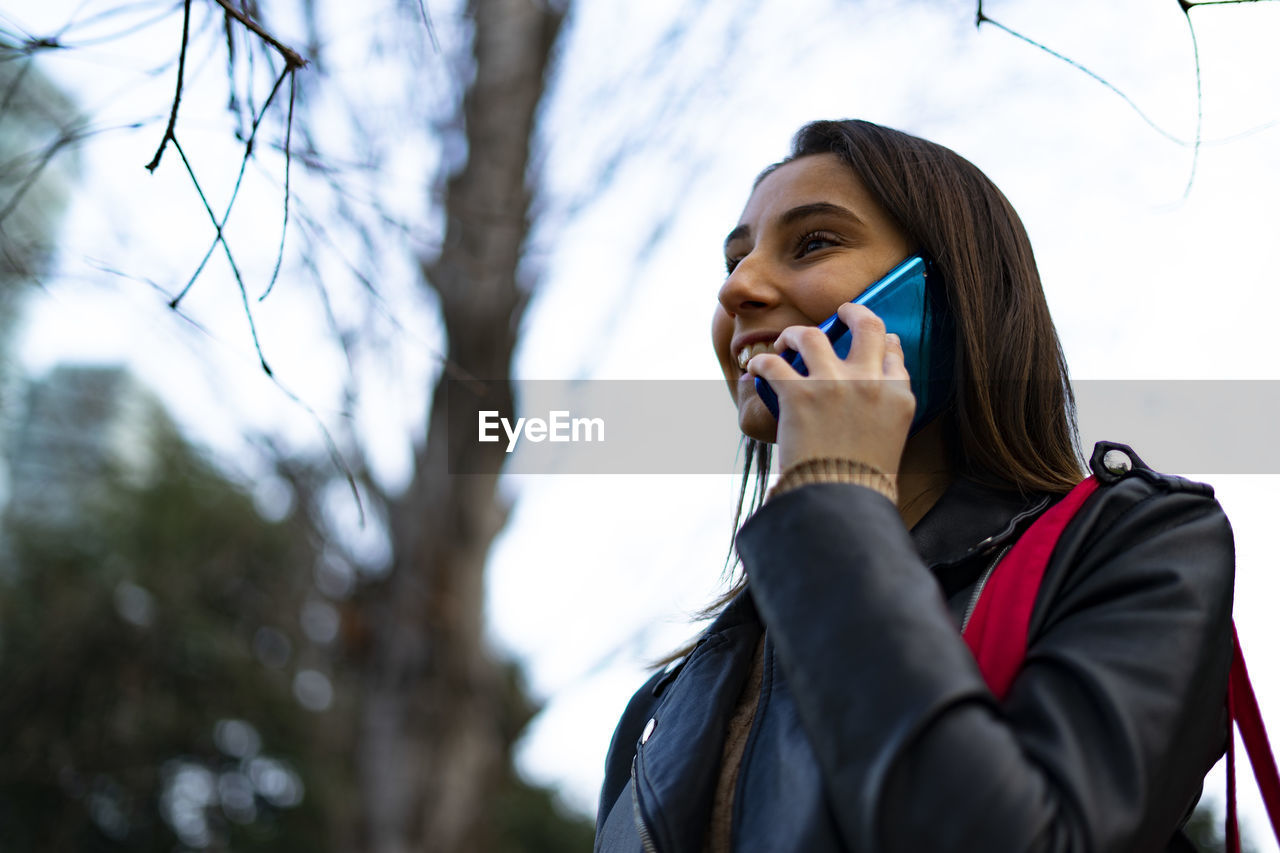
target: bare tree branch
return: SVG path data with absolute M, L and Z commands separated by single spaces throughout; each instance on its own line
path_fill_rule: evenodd
M 1179 0 L 1179 4 L 1186 10 L 1202 6 L 1208 6 L 1249 3 L 1266 2 L 1275 2 L 1275 0 L 1202 0 L 1193 3 L 1186 0 Z
M 1183 194 L 1183 200 L 1189 196 L 1197 172 L 1200 149 L 1207 143 L 1202 139 L 1203 119 L 1203 96 L 1201 68 L 1197 36 L 1189 14 L 1191 9 L 1205 6 L 1265 2 L 1274 2 L 1274 0 L 1201 0 L 1195 3 L 1188 0 L 1176 0 L 1187 22 L 1192 44 L 1196 85 L 1196 128 L 1193 140 L 1189 141 L 1179 138 L 1155 123 L 1131 98 L 1108 80 L 1076 61 L 1017 31 L 1012 29 L 988 16 L 983 9 L 983 0 L 977 0 L 975 26 L 980 28 L 985 22 L 1049 54 L 1082 72 L 1107 88 L 1122 99 L 1144 122 L 1163 137 L 1178 145 L 1191 148 L 1193 153 L 1189 176 Z M 1231 137 L 1230 141 L 1276 124 L 1272 122 Z
M 231 195 L 221 220 L 215 220 L 215 236 L 213 241 L 187 283 L 178 294 L 170 300 L 169 307 L 174 308 L 183 300 L 201 274 L 219 243 L 225 244 L 224 230 L 239 193 L 248 163 L 253 153 L 257 132 L 263 119 L 281 84 L 286 76 L 292 77 L 293 71 L 284 71 L 277 79 L 266 101 L 252 123 L 250 132 L 245 142 L 245 149 Z M 287 223 L 287 179 L 288 173 L 286 168 L 286 193 L 285 206 Z M 292 94 L 288 120 L 292 121 Z
M 271 292 L 278 278 L 283 258 L 289 218 L 290 191 L 291 142 L 296 90 L 295 70 L 288 71 L 290 79 L 290 89 L 289 104 L 285 127 L 284 154 L 285 161 L 283 197 L 283 212 L 280 238 L 277 255 L 270 281 L 263 294 L 259 297 L 259 301 L 264 300 Z
M 275 376 L 264 356 L 253 317 L 243 277 L 235 260 L 232 251 L 223 234 L 222 229 L 195 174 L 194 169 L 177 139 L 173 138 L 173 144 L 178 153 L 218 235 L 218 240 L 222 245 L 238 287 L 243 307 L 248 321 L 253 343 L 263 370 L 268 376 Z
M 436 53 L 440 53 L 440 47 L 431 18 L 428 12 L 426 5 L 425 0 L 418 0 L 418 6 L 430 41 L 433 49 Z
M 165 148 L 170 140 L 174 140 L 174 135 L 177 117 L 183 90 L 183 81 L 187 49 L 189 41 L 190 13 L 192 0 L 184 0 L 184 10 L 183 27 L 175 93 L 167 126 L 164 134 L 155 154 L 150 162 L 145 167 L 148 171 L 153 173 L 160 163 Z
M 150 17 L 129 25 L 122 29 L 89 38 L 64 42 L 61 36 L 72 26 L 69 22 L 56 37 L 60 47 L 67 49 L 76 49 L 114 42 L 152 26 L 168 18 L 183 0 L 180 0 Z M 95 22 L 137 8 L 143 8 L 154 5 L 148 1 L 135 4 L 121 6 L 76 22 L 76 25 L 82 27 L 91 22 Z
M 283 57 L 289 70 L 305 67 L 308 63 L 307 60 L 294 50 L 283 44 L 243 12 L 235 7 L 227 0 L 213 0 L 225 10 L 227 14 L 239 22 L 273 48 Z
M 1191 40 L 1195 69 L 1196 91 L 1196 128 L 1191 169 L 1183 195 L 1183 200 L 1189 196 L 1197 170 L 1199 154 L 1202 142 L 1203 114 L 1203 94 L 1200 58 L 1197 35 L 1189 13 L 1190 5 L 1184 0 L 1178 0 L 1188 27 Z
M 981 28 L 981 24 L 987 23 L 1026 43 L 1035 47 L 1062 61 L 1098 82 L 1118 96 L 1150 127 L 1171 142 L 1184 147 L 1191 147 L 1193 152 L 1189 176 L 1182 196 L 1184 200 L 1189 196 L 1197 169 L 1201 140 L 1203 108 L 1199 53 L 1194 31 L 1187 11 L 1189 7 L 1186 0 L 1178 0 L 1191 31 L 1195 68 L 1197 103 L 1197 113 L 1196 132 L 1193 141 L 1188 142 L 1174 135 L 1157 124 L 1126 94 L 1108 80 L 1071 58 L 995 20 L 984 13 L 982 0 L 978 0 L 974 26 Z M 1246 0 L 1233 0 L 1233 2 L 1243 2 Z
M 1176 136 L 1159 125 L 1152 119 L 1125 93 L 1109 81 L 1080 63 L 1061 53 L 1005 25 L 986 15 L 981 8 L 983 3 L 979 2 L 975 25 L 979 27 L 986 23 L 1040 50 L 1078 70 L 1102 85 L 1118 96 L 1151 128 L 1170 141 L 1181 146 L 1189 147 L 1193 144 Z

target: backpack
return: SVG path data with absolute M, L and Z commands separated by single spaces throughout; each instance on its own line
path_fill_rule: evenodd
M 1064 529 L 1099 484 L 1095 476 L 1089 476 L 1027 528 L 989 577 L 981 590 L 963 635 L 989 687 L 998 699 L 1004 699 L 1026 656 L 1029 623 L 1038 590 L 1053 550 Z M 1240 853 L 1235 789 L 1234 729 L 1238 727 L 1277 838 L 1280 842 L 1280 780 L 1233 622 L 1234 653 L 1229 675 L 1227 705 L 1230 722 L 1227 746 L 1227 780 L 1226 852 Z

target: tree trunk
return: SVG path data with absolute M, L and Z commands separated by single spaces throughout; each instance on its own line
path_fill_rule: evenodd
M 485 407 L 511 412 L 510 362 L 528 289 L 517 284 L 517 265 L 528 230 L 531 193 L 526 181 L 531 136 L 549 59 L 563 14 L 531 0 L 473 0 L 475 78 L 463 104 L 469 160 L 447 183 L 446 235 L 440 257 L 424 265 L 425 280 L 438 294 L 448 338 L 449 365 L 433 393 L 426 444 L 417 453 L 414 481 L 392 509 L 393 566 L 389 577 L 367 598 L 367 623 L 373 633 L 365 668 L 358 754 L 365 823 L 364 847 L 373 853 L 483 851 L 491 846 L 487 828 L 513 735 L 504 721 L 507 690 L 484 640 L 484 562 L 508 511 L 495 491 L 504 455 L 501 443 L 447 442 L 448 398 L 444 384 L 453 369 L 488 381 Z M 461 470 L 482 472 L 463 476 L 449 474 Z

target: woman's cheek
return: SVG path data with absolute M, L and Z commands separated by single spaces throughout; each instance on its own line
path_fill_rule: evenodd
M 723 373 L 732 391 L 739 372 L 730 350 L 734 328 L 733 320 L 721 306 L 717 305 L 712 317 L 711 332 L 712 344 Z

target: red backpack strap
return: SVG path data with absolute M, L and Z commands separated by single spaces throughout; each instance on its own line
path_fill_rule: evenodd
M 1274 758 L 1248 674 L 1235 626 L 1233 621 L 1234 654 L 1229 677 L 1228 700 L 1229 716 L 1239 730 L 1276 837 L 1280 843 L 1280 780 Z M 1228 765 L 1228 793 L 1226 839 L 1228 853 L 1240 853 L 1240 843 L 1236 816 L 1234 758 L 1234 732 L 1229 729 L 1227 753 Z
M 987 683 L 998 699 L 1005 697 L 1025 657 L 1030 619 L 1037 593 L 1051 554 L 1064 529 L 1083 503 L 1098 487 L 1097 478 L 1092 476 L 1083 481 L 1032 524 L 995 568 L 983 588 L 964 632 L 964 637 Z
M 1068 523 L 1099 484 L 1091 475 L 1033 523 L 986 580 L 963 635 L 991 691 L 1001 700 L 1005 697 L 1025 658 L 1030 618 L 1041 581 L 1054 547 Z M 1232 726 L 1227 743 L 1227 780 L 1226 853 L 1240 853 L 1235 792 L 1234 728 L 1238 726 L 1275 834 L 1280 843 L 1280 778 L 1233 623 L 1233 659 L 1229 676 L 1227 707 Z

